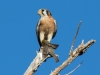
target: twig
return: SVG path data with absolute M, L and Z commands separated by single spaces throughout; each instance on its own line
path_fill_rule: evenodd
M 74 43 L 75 45 L 76 38 L 78 34 L 82 21 L 81 20 L 76 31 L 75 35 L 73 39 L 71 48 L 69 53 L 69 57 L 71 55 L 73 55 Z
M 83 61 L 77 66 L 77 67 L 70 72 L 65 75 L 70 75 L 72 73 L 78 68 L 82 65 Z
M 78 34 L 80 27 L 82 23 L 82 22 L 81 20 L 76 31 L 76 33 L 72 42 L 71 50 L 73 51 L 75 40 L 76 42 L 76 38 Z

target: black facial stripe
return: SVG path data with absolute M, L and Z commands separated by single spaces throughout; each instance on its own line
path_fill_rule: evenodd
M 44 12 L 43 14 L 44 10 L 45 9 L 42 9 L 42 13 L 44 16 Z
M 42 14 L 44 15 L 43 11 Z
M 47 12 L 46 10 L 47 15 L 51 15 L 52 17 L 52 15 L 48 9 Z
M 49 11 L 48 10 L 46 11 L 47 15 L 49 15 Z

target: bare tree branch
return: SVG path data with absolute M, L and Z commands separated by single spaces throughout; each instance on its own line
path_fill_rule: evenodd
M 33 60 L 28 68 L 25 72 L 24 75 L 33 75 L 36 71 L 38 68 L 43 62 L 44 61 L 51 56 L 49 55 L 47 55 L 43 56 L 42 52 L 43 54 L 43 47 L 41 47 L 40 50 L 39 54 L 37 51 L 37 55 Z
M 44 61 L 48 58 L 52 57 L 52 55 L 57 63 L 59 61 L 55 53 L 54 54 L 54 49 L 55 49 L 60 45 L 56 44 L 52 44 L 45 40 L 44 40 L 42 45 L 40 49 L 40 50 L 39 54 L 37 51 L 37 56 L 36 56 L 34 60 L 33 58 L 33 60 L 28 68 L 24 74 L 25 75 L 33 75 L 36 71 L 38 68 L 43 62 Z
M 80 55 L 81 55 L 86 52 L 86 51 L 91 45 L 95 43 L 95 40 L 92 40 L 88 41 L 85 45 L 83 41 L 82 42 L 78 47 L 79 48 L 76 48 L 73 52 L 63 64 L 62 62 L 62 65 L 55 69 L 50 75 L 58 75 L 60 72 L 62 70 L 66 67 L 76 58 Z

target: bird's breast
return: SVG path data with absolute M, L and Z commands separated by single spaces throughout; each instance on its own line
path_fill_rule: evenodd
M 52 21 L 48 20 L 42 20 L 40 24 L 40 31 L 49 32 L 47 33 L 54 31 L 54 23 Z

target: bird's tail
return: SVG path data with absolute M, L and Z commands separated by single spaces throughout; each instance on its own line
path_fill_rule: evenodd
M 55 49 L 60 45 L 57 44 L 51 44 L 52 48 Z
M 53 56 L 56 62 L 59 62 L 59 60 L 57 56 L 55 55 Z

